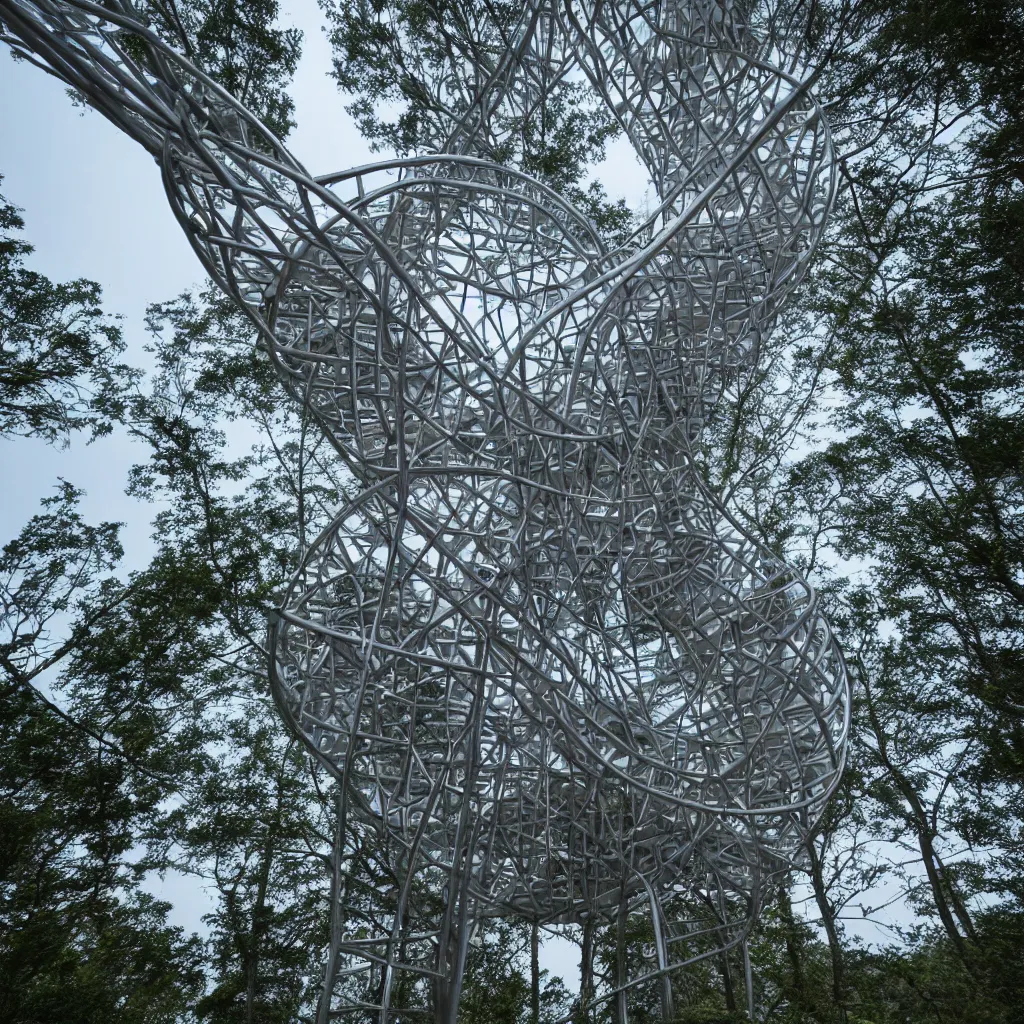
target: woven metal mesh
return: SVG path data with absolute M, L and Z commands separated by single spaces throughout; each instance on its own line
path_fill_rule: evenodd
M 620 952 L 594 993 L 626 1020 L 630 990 L 660 983 L 664 1015 L 672 1016 L 671 970 L 743 940 L 768 880 L 789 869 L 839 775 L 848 724 L 848 690 L 842 662 L 811 586 L 741 528 L 705 484 L 692 450 L 723 392 L 752 370 L 760 340 L 801 278 L 832 201 L 833 165 L 826 124 L 808 89 L 781 68 L 790 31 L 783 11 L 703 1 L 531 4 L 491 21 L 475 92 L 455 68 L 437 70 L 426 153 L 316 180 L 230 96 L 133 20 L 130 10 L 76 2 L 0 0 L 8 41 L 66 81 L 154 154 L 174 209 L 207 270 L 250 315 L 290 392 L 314 415 L 359 484 L 359 493 L 305 553 L 271 630 L 272 685 L 282 715 L 338 780 L 340 793 L 331 940 L 320 1018 L 395 1020 L 420 1011 L 454 1022 L 467 951 L 480 922 L 494 915 L 618 930 Z M 611 251 L 585 217 L 545 185 L 494 162 L 513 127 L 534 116 L 552 82 L 576 75 L 613 111 L 651 177 L 660 205 L 624 245 Z

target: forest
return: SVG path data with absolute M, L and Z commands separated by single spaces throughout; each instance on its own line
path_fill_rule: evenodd
M 1024 5 L 1018 0 L 810 0 L 804 41 L 840 161 L 836 206 L 806 282 L 762 347 L 757 372 L 727 395 L 701 449 L 701 472 L 735 517 L 802 570 L 824 596 L 854 684 L 851 746 L 843 782 L 791 875 L 769 895 L 749 948 L 756 1020 L 777 1024 L 1011 1024 L 1024 1021 L 1024 144 Z M 287 396 L 248 322 L 215 288 L 148 296 L 148 356 L 131 350 L 96 281 L 54 281 L 31 269 L 33 214 L 0 197 L 0 436 L 63 445 L 119 433 L 146 452 L 123 486 L 152 510 L 150 564 L 126 569 L 118 522 L 88 521 L 77 485 L 60 480 L 17 535 L 0 541 L 0 1020 L 14 1024 L 280 1024 L 313 1020 L 327 932 L 336 785 L 283 727 L 267 687 L 266 623 L 304 548 L 332 516 L 349 485 L 327 443 Z M 320 0 L 338 100 L 381 154 L 409 154 L 437 109 L 429 85 L 438 65 L 486 66 L 478 20 L 516 7 L 498 0 Z M 305 41 L 278 0 L 137 0 L 148 24 L 286 139 L 295 123 L 289 87 Z M 610 239 L 623 236 L 637 215 L 591 174 L 619 132 L 614 119 L 568 80 L 547 97 L 543 116 L 515 126 L 504 160 L 570 197 Z M 611 1023 L 611 1006 L 584 1007 L 575 988 L 543 969 L 534 926 L 495 920 L 472 949 L 458 1018 L 466 1024 Z M 735 950 L 705 959 L 676 976 L 679 1024 L 727 1024 L 747 1020 L 743 959 Z M 196 934 L 169 922 L 171 907 L 146 891 L 145 880 L 169 871 L 192 878 L 214 904 Z M 609 971 L 620 939 L 608 929 L 592 941 L 594 976 Z M 636 1024 L 661 1020 L 654 991 L 629 1010 Z

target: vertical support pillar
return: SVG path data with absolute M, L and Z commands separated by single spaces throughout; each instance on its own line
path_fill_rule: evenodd
M 316 1024 L 329 1024 L 335 977 L 338 965 L 339 950 L 344 920 L 341 891 L 343 883 L 341 864 L 344 843 L 345 813 L 343 786 L 341 781 L 337 779 L 336 814 L 336 831 L 331 859 L 330 920 L 329 946 L 324 972 L 323 985 L 317 1009 Z
M 750 959 L 748 942 L 745 938 L 742 946 L 743 952 L 747 1006 L 747 1012 L 748 1016 L 751 1021 L 755 1021 L 755 1007 L 753 981 L 752 968 Z
M 618 912 L 616 939 L 616 971 L 615 982 L 617 990 L 614 1006 L 614 1024 L 628 1024 L 627 994 L 624 988 L 627 978 L 626 928 L 627 922 L 627 904 L 623 893 Z
M 660 977 L 661 1001 L 662 1017 L 665 1024 L 673 1024 L 675 1017 L 671 979 L 668 970 L 669 965 L 667 943 L 661 906 L 650 884 L 644 878 L 644 884 L 648 894 L 659 971 L 663 972 Z

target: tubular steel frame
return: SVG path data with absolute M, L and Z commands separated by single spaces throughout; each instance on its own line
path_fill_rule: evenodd
M 845 669 L 811 587 L 732 520 L 695 465 L 694 445 L 724 389 L 748 375 L 781 304 L 800 281 L 831 204 L 834 173 L 827 125 L 806 84 L 780 67 L 795 15 L 725 0 L 529 0 L 516 23 L 503 26 L 476 95 L 452 74 L 431 84 L 442 115 L 429 152 L 315 179 L 233 98 L 140 23 L 125 0 L 104 7 L 82 0 L 0 0 L 6 42 L 61 78 L 154 155 L 175 213 L 208 272 L 251 318 L 291 394 L 313 414 L 362 488 L 306 552 L 270 632 L 273 691 L 283 718 L 338 781 L 339 809 L 330 947 L 318 1018 L 389 1021 L 424 1013 L 454 1024 L 470 941 L 486 917 L 516 915 L 541 925 L 570 924 L 618 929 L 617 963 L 596 994 L 625 1022 L 631 988 L 658 985 L 666 1021 L 673 1017 L 671 971 L 744 940 L 768 880 L 791 867 L 841 772 L 850 709 Z M 546 185 L 494 162 L 503 114 L 529 118 L 554 80 L 581 74 L 609 106 L 649 172 L 661 204 L 624 245 L 611 251 L 585 217 Z

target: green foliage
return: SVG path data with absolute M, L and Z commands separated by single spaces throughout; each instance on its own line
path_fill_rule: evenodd
M 444 0 L 397 0 L 386 3 L 369 3 L 364 0 L 344 0 L 323 6 L 330 20 L 335 76 L 340 86 L 355 96 L 351 108 L 365 137 L 401 153 L 429 147 L 450 135 L 454 121 L 467 111 L 471 92 L 467 70 L 472 69 L 473 83 L 484 82 L 507 52 L 511 32 L 522 14 L 522 6 L 514 3 L 459 4 Z M 536 108 L 524 110 L 503 101 L 488 122 L 493 135 L 506 140 L 496 158 L 561 187 L 575 183 L 617 130 L 612 116 L 583 84 L 552 80 Z M 466 84 L 453 85 L 462 76 Z
M 67 443 L 71 431 L 88 428 L 94 435 L 108 432 L 119 408 L 119 391 L 135 375 L 125 364 L 116 362 L 124 348 L 119 326 L 101 312 L 99 285 L 82 279 L 59 285 L 25 267 L 24 262 L 34 249 L 15 234 L 25 227 L 17 209 L 0 197 L 0 436 L 39 436 L 48 441 Z
M 46 707 L 16 681 L 5 683 L 0 702 L 0 1017 L 12 1024 L 39 1024 L 56 1020 L 86 1024 L 176 1021 L 203 988 L 199 943 L 165 922 L 169 907 L 140 892 L 132 855 L 140 823 L 152 818 L 160 794 L 117 755 L 109 756 L 82 732 Z
M 459 1012 L 459 1024 L 530 1024 L 529 927 L 521 922 L 495 921 L 483 930 L 469 956 Z M 560 979 L 551 979 L 542 970 L 540 981 L 540 1024 L 554 1024 L 565 1019 L 570 999 Z
M 750 1020 L 745 1011 L 728 1010 L 722 1006 L 711 1003 L 703 1003 L 684 1010 L 676 1015 L 675 1024 L 744 1024 Z
M 836 95 L 837 126 L 847 154 L 836 222 L 805 304 L 818 325 L 796 362 L 812 368 L 830 408 L 825 442 L 777 480 L 790 503 L 782 518 L 800 522 L 839 566 L 837 618 L 859 687 L 857 767 L 877 837 L 915 851 L 920 867 L 905 876 L 907 895 L 922 915 L 934 915 L 971 977 L 980 976 L 976 960 L 982 947 L 975 898 L 1018 900 L 1021 859 L 1019 801 L 1024 759 L 1022 752 L 1024 640 L 1022 418 L 1022 282 L 1019 255 L 1005 233 L 1019 218 L 1020 192 L 1015 160 L 1022 13 L 1008 6 L 950 3 L 928 8 L 865 4 L 853 10 L 862 45 L 847 47 L 825 74 Z
M 123 571 L 117 524 L 88 525 L 78 510 L 79 492 L 66 482 L 0 555 L 0 657 L 5 697 L 0 775 L 3 848 L 0 962 L 4 1020 L 134 1020 L 289 1021 L 311 1000 L 325 926 L 326 860 L 331 828 L 307 760 L 285 733 L 265 691 L 265 611 L 290 570 L 304 529 L 316 529 L 339 492 L 329 475 L 305 472 L 322 442 L 315 436 L 303 450 L 304 425 L 278 410 L 282 397 L 241 318 L 214 304 L 185 297 L 152 311 L 155 368 L 146 391 L 135 374 L 122 380 L 120 425 L 147 446 L 152 457 L 131 476 L 134 493 L 164 505 L 155 518 L 155 556 L 142 570 Z M 209 886 L 217 901 L 205 942 L 166 925 L 167 906 L 145 896 L 138 886 L 149 873 L 174 870 Z M 266 429 L 262 440 L 240 447 L 229 435 L 231 422 L 253 416 Z

